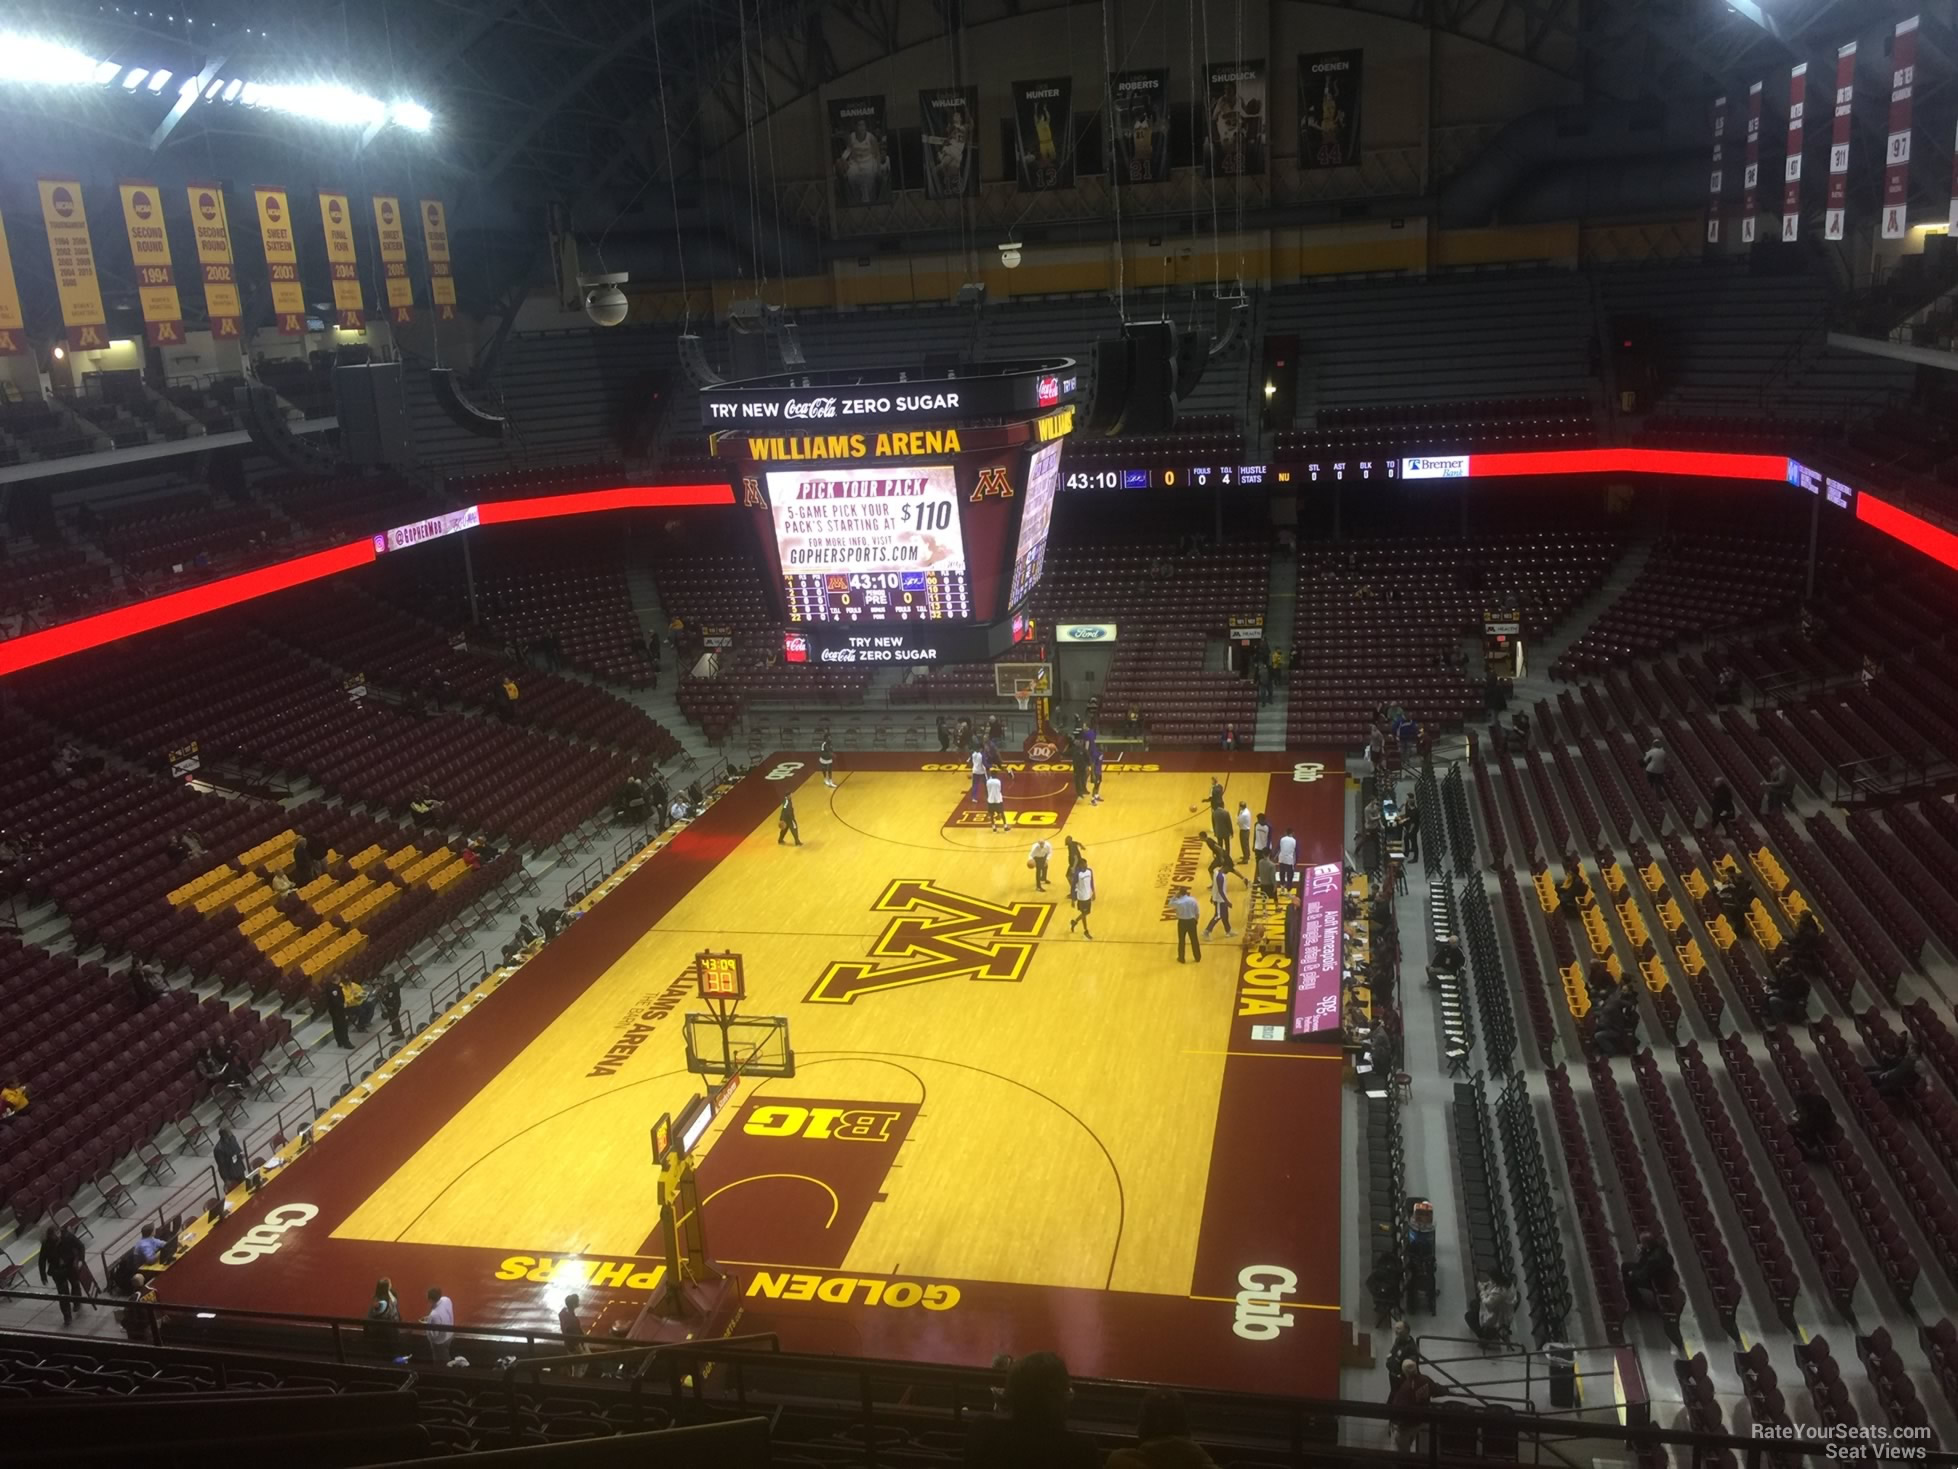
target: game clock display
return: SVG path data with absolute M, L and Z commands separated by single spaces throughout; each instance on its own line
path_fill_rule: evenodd
M 779 471 L 767 473 L 771 513 L 790 620 L 798 622 L 890 622 L 969 618 L 972 614 L 955 469 L 948 465 Z

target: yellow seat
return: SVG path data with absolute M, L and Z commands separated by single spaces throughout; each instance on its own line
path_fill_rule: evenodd
M 1685 944 L 1677 946 L 1676 952 L 1685 971 L 1691 976 L 1697 976 L 1705 972 L 1707 966 L 1703 953 L 1696 939 L 1689 939 Z
M 1685 879 L 1685 885 L 1691 897 L 1697 902 L 1704 899 L 1711 890 L 1711 883 L 1701 871 L 1696 868 L 1689 872 Z
M 174 906 L 183 906 L 191 902 L 197 895 L 235 871 L 229 864 L 219 864 L 167 894 L 168 901 Z
M 1655 956 L 1640 961 L 1638 966 L 1647 987 L 1653 993 L 1664 992 L 1668 983 L 1668 978 L 1662 962 Z
M 1685 926 L 1685 915 L 1675 899 L 1668 897 L 1659 904 L 1659 915 L 1669 933 L 1676 933 Z
M 404 881 L 413 884 L 428 881 L 431 876 L 455 860 L 448 848 L 444 846 L 422 857 L 401 871 L 400 875 Z
M 1649 941 L 1649 933 L 1639 912 L 1628 896 L 1617 905 L 1618 914 L 1634 947 L 1642 947 Z
M 469 863 L 458 857 L 428 879 L 429 887 L 438 892 L 470 871 Z
M 193 900 L 192 906 L 200 913 L 206 914 L 220 911 L 262 882 L 255 874 L 233 874 L 228 881 L 209 888 Z
M 1789 879 L 1772 852 L 1764 847 L 1753 853 L 1751 858 L 1752 864 L 1771 892 L 1779 893 L 1789 886 Z
M 1665 885 L 1665 879 L 1658 864 L 1654 861 L 1641 870 L 1641 877 L 1648 892 L 1656 894 L 1662 890 Z
M 1622 981 L 1624 977 L 1624 967 L 1615 951 L 1605 953 L 1603 961 L 1608 973 L 1617 981 Z
M 338 964 L 365 943 L 367 937 L 355 930 L 347 930 L 302 962 L 300 966 L 302 974 L 312 977 L 316 977 Z
M 1803 914 L 1811 911 L 1809 905 L 1799 891 L 1792 888 L 1780 895 L 1779 904 L 1792 922 L 1798 922 Z
M 378 884 L 341 910 L 341 919 L 350 924 L 355 923 L 384 905 L 397 895 L 401 890 L 391 884 Z
M 1737 941 L 1737 934 L 1731 922 L 1723 912 L 1709 921 L 1707 927 L 1715 942 L 1717 947 L 1723 951 L 1731 949 Z
M 416 860 L 420 856 L 419 849 L 411 843 L 388 855 L 384 865 L 391 871 L 398 872 Z
M 1569 1013 L 1575 1018 L 1581 1019 L 1588 1013 L 1591 1006 L 1583 969 L 1580 965 L 1574 963 L 1559 971 L 1561 977 Z
M 1751 902 L 1747 912 L 1747 924 L 1760 947 L 1765 951 L 1771 952 L 1781 944 L 1782 936 L 1768 911 L 1758 898 Z
M 249 938 L 266 931 L 281 921 L 281 916 L 275 908 L 268 904 L 259 907 L 245 918 L 238 926 L 240 932 Z
M 1628 884 L 1622 866 L 1615 861 L 1603 869 L 1604 880 L 1608 890 L 1615 894 L 1623 894 Z
M 1715 865 L 1716 872 L 1731 879 L 1739 873 L 1739 865 L 1736 859 L 1730 854 L 1724 854 Z
M 1546 913 L 1554 913 L 1558 905 L 1558 897 L 1555 884 L 1548 870 L 1536 872 L 1532 880 L 1537 893 L 1541 910 Z
M 273 889 L 266 882 L 260 881 L 258 886 L 237 898 L 233 905 L 236 912 L 241 916 L 269 908 L 275 896 Z
M 1593 953 L 1600 956 L 1608 952 L 1611 946 L 1605 923 L 1601 915 L 1594 906 L 1584 910 L 1582 919 Z
M 333 925 L 322 923 L 292 939 L 271 955 L 272 961 L 282 969 L 298 962 L 303 958 L 342 932 Z
M 332 890 L 312 905 L 316 911 L 325 916 L 342 910 L 346 904 L 363 895 L 374 886 L 373 879 L 363 875 L 357 875 Z
M 368 867 L 385 856 L 385 849 L 378 844 L 371 844 L 348 859 L 351 866 L 358 872 Z
M 289 862 L 289 849 L 297 842 L 298 834 L 294 829 L 288 829 L 238 855 L 238 866 L 247 867 L 270 861 L 281 853 L 286 853 Z
M 298 927 L 289 920 L 282 920 L 251 935 L 252 942 L 262 953 L 271 954 L 300 932 Z

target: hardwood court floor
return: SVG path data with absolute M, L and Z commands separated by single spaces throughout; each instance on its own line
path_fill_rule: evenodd
M 844 755 L 833 791 L 805 758 L 771 759 L 396 1077 L 162 1278 L 166 1300 L 226 1305 L 245 1287 L 256 1307 L 354 1314 L 373 1275 L 391 1274 L 404 1294 L 438 1278 L 468 1323 L 548 1322 L 565 1289 L 581 1289 L 588 1312 L 607 1298 L 644 1299 L 659 1254 L 648 1126 L 703 1089 L 685 1067 L 682 1015 L 700 1010 L 690 966 L 702 948 L 743 955 L 750 1013 L 788 1016 L 796 1076 L 744 1080 L 707 1135 L 698 1175 L 709 1252 L 742 1282 L 743 1330 L 781 1330 L 786 1345 L 963 1361 L 1063 1342 L 1076 1370 L 1331 1393 L 1337 1381 L 1340 1167 L 1338 1054 L 1254 1033 L 1285 1018 L 1247 984 L 1246 903 L 1238 886 L 1237 941 L 1206 944 L 1201 962 L 1179 966 L 1164 906 L 1171 885 L 1196 865 L 1210 779 L 1299 833 L 1303 855 L 1332 857 L 1340 844 L 1340 771 L 1296 781 L 1296 758 L 1217 754 L 1111 765 L 1100 805 L 1072 801 L 1064 769 L 1025 768 L 1009 780 L 1010 831 L 959 824 L 964 772 L 931 756 Z M 1235 1332 L 1242 1272 L 1256 1266 L 1296 1278 L 1283 1303 L 1294 1325 L 1265 1338 Z M 229 1239 L 287 1200 L 319 1209 L 272 1254 L 235 1266 L 218 1258 Z M 1098 880 L 1091 941 L 1069 933 L 1063 836 L 1083 842 Z M 1056 843 L 1050 890 L 1037 893 L 1026 850 L 1039 831 Z M 803 845 L 777 844 L 777 805 L 793 794 Z

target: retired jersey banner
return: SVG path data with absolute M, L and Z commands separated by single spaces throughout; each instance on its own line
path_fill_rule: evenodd
M 206 311 L 214 339 L 235 341 L 241 337 L 242 306 L 237 283 L 227 210 L 222 187 L 216 183 L 196 182 L 186 186 L 196 250 L 204 285 Z
M 27 352 L 22 306 L 4 225 L 0 220 L 0 355 L 21 355 Z
M 1749 88 L 1748 114 L 1745 133 L 1741 240 L 1743 244 L 1751 244 L 1756 240 L 1759 202 L 1760 140 L 1763 84 L 1757 80 Z
M 1300 170 L 1356 166 L 1360 157 L 1361 86 L 1363 50 L 1351 50 L 1301 54 L 1298 59 L 1298 165 Z
M 1958 236 L 1958 138 L 1954 139 L 1952 194 L 1948 229 L 1953 236 Z
M 1109 86 L 1112 115 L 1113 180 L 1119 185 L 1164 182 L 1169 176 L 1169 107 L 1166 69 L 1161 68 L 1110 73 Z
M 1706 243 L 1717 246 L 1721 241 L 1722 229 L 1722 202 L 1725 183 L 1725 140 L 1727 120 L 1727 98 L 1723 95 L 1713 101 L 1711 168 L 1709 178 L 1709 202 L 1706 229 Z
M 976 87 L 949 87 L 919 91 L 920 125 L 924 190 L 929 198 L 949 198 L 978 193 L 979 161 Z
M 1043 191 L 1073 187 L 1075 171 L 1071 105 L 1072 79 L 1064 78 L 1012 82 L 1011 90 L 1014 106 L 1018 180 L 1021 191 Z
M 836 202 L 841 205 L 872 205 L 890 201 L 893 185 L 885 96 L 879 95 L 829 99 L 827 105 L 831 153 L 836 175 Z
M 1853 125 L 1853 104 L 1857 43 L 1852 41 L 1838 49 L 1825 208 L 1825 239 L 1838 242 L 1844 238 L 1846 207 L 1846 192 Z
M 254 190 L 264 254 L 266 258 L 277 332 L 290 336 L 304 335 L 306 327 L 306 307 L 299 271 L 297 248 L 288 195 L 284 188 L 260 186 Z
M 122 181 L 118 184 L 147 342 L 152 346 L 181 345 L 184 340 L 183 315 L 173 269 L 159 190 L 148 181 Z
M 80 186 L 73 178 L 41 177 L 37 181 L 47 236 L 51 252 L 57 295 L 70 346 L 75 350 L 99 350 L 109 346 L 104 308 Z
M 456 295 L 451 268 L 452 264 L 446 222 L 445 207 L 440 201 L 426 198 L 419 201 L 419 211 L 424 230 L 425 251 L 429 267 L 431 294 L 438 320 L 454 320 L 456 313 Z
M 1205 148 L 1205 169 L 1208 177 L 1260 176 L 1266 173 L 1269 135 L 1266 64 L 1262 59 L 1213 65 L 1206 70 L 1208 115 Z
M 383 267 L 385 301 L 391 322 L 405 324 L 413 320 L 413 290 L 410 276 L 404 223 L 397 198 L 390 196 L 373 196 L 372 200 L 380 260 Z
M 318 194 L 335 308 L 337 325 L 347 331 L 364 329 L 364 303 L 359 279 L 353 219 L 348 197 L 343 193 L 323 191 Z
M 1807 63 L 1801 63 L 1792 67 L 1790 74 L 1786 153 L 1783 166 L 1784 184 L 1782 203 L 1781 239 L 1787 243 L 1799 239 L 1799 220 L 1801 211 L 1804 119 Z
M 1892 84 L 1883 183 L 1881 235 L 1888 240 L 1905 238 L 1910 168 L 1915 59 L 1919 18 L 1915 16 L 1896 23 L 1892 52 Z

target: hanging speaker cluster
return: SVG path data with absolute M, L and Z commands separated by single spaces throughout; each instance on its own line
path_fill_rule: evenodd
M 1167 432 L 1175 427 L 1177 401 L 1194 388 L 1208 364 L 1211 338 L 1209 332 L 1179 335 L 1172 322 L 1166 321 L 1126 323 L 1121 337 L 1099 339 L 1093 352 L 1094 375 L 1086 416 L 1086 433 L 1107 435 Z
M 318 435 L 306 436 L 292 434 L 279 399 L 273 389 L 250 383 L 236 389 L 236 404 L 253 445 L 288 469 L 304 474 L 329 477 L 343 473 L 346 467 L 339 454 L 326 448 Z
M 489 412 L 471 402 L 465 393 L 454 368 L 432 368 L 427 374 L 435 401 L 447 418 L 455 425 L 476 436 L 500 440 L 509 424 L 506 416 Z

